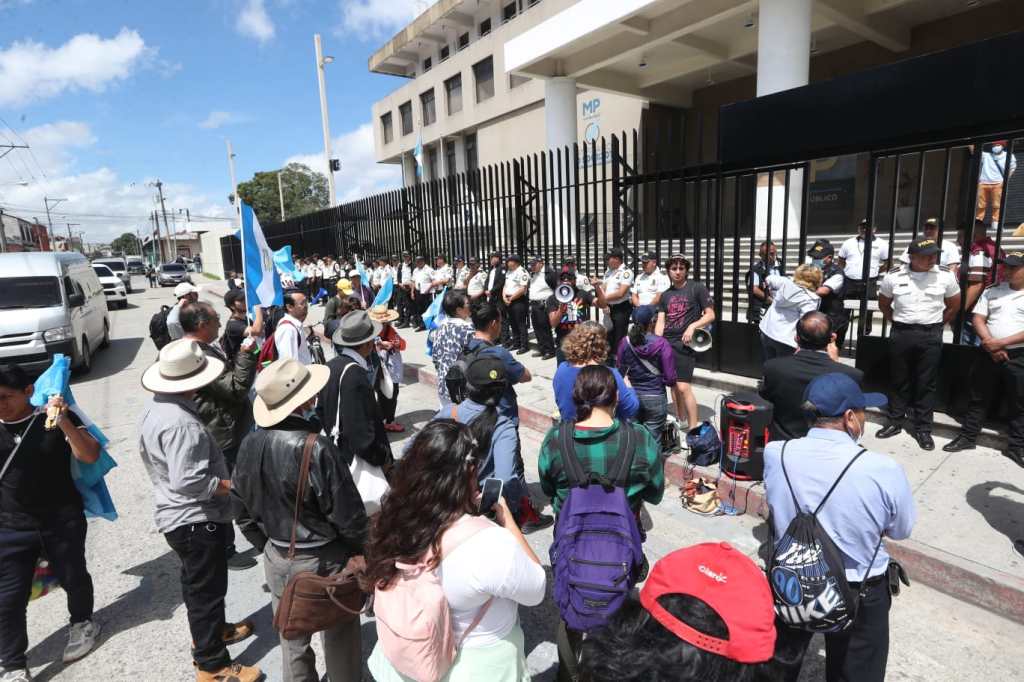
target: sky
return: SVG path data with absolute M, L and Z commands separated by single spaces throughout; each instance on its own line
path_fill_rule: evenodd
M 232 214 L 227 198 L 232 190 L 224 140 L 233 144 L 238 182 L 296 160 L 324 171 L 322 134 L 313 35 L 321 33 L 325 52 L 336 60 L 325 68 L 333 152 L 343 169 L 335 175 L 339 203 L 400 185 L 400 169 L 373 162 L 372 103 L 403 84 L 405 79 L 368 72 L 367 58 L 430 3 L 425 0 L 120 0 L 0 0 L 0 145 L 29 145 L 0 159 L 0 210 L 45 223 L 44 197 L 63 200 L 51 211 L 55 232 L 62 233 L 68 221 L 89 242 L 106 242 L 125 232 L 152 230 L 148 215 L 156 207 L 154 181 L 161 180 L 168 213 L 225 219 Z

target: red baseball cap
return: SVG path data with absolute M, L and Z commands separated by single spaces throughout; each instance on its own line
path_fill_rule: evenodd
M 761 663 L 773 659 L 776 637 L 773 598 L 764 572 L 748 557 L 725 542 L 699 544 L 672 552 L 655 563 L 640 593 L 641 604 L 658 622 L 681 639 L 698 648 L 741 663 Z M 728 630 L 728 639 L 722 639 L 705 634 L 676 618 L 657 601 L 661 596 L 678 594 L 692 596 L 708 604 L 723 620 Z

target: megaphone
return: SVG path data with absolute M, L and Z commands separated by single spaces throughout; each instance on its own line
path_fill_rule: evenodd
M 557 302 L 561 304 L 566 304 L 572 302 L 576 296 L 575 287 L 570 284 L 564 283 L 557 286 L 554 292 L 554 296 Z
M 702 328 L 700 328 L 694 331 L 691 341 L 688 345 L 696 352 L 703 352 L 709 350 L 712 346 L 712 336 L 710 332 Z

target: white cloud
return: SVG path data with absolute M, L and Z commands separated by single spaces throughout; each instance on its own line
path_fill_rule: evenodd
M 206 118 L 198 124 L 200 128 L 207 129 L 216 129 L 228 125 L 242 122 L 243 117 L 230 112 L 216 110 L 210 112 Z
M 337 202 L 344 203 L 384 191 L 398 188 L 401 184 L 401 171 L 398 165 L 390 164 L 377 164 L 374 158 L 373 128 L 371 124 L 367 123 L 354 130 L 343 134 L 332 140 L 332 153 L 341 161 L 341 170 L 335 174 Z M 326 164 L 322 152 L 298 155 L 288 158 L 285 163 L 295 162 L 304 164 L 317 171 L 326 174 Z
M 367 34 L 376 38 L 396 31 L 424 11 L 432 3 L 421 0 L 342 0 L 343 29 L 357 35 Z
M 236 23 L 236 28 L 242 35 L 254 38 L 262 44 L 274 38 L 275 32 L 275 25 L 267 13 L 263 0 L 248 0 L 239 14 Z
M 152 54 L 137 31 L 122 28 L 116 36 L 106 39 L 94 34 L 78 34 L 61 46 L 52 48 L 30 39 L 13 43 L 7 49 L 0 49 L 0 107 L 26 103 L 56 96 L 68 90 L 85 90 L 102 93 L 111 83 L 124 80 Z

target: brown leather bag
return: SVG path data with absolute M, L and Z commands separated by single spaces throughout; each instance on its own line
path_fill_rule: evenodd
M 306 571 L 294 575 L 288 582 L 282 594 L 277 611 L 274 616 L 273 625 L 284 639 L 291 640 L 329 629 L 341 623 L 356 619 L 367 610 L 371 602 L 361 586 L 366 567 L 364 557 L 357 556 L 350 559 L 344 569 L 335 575 L 321 576 L 314 572 Z M 300 510 L 309 474 L 312 450 L 318 434 L 310 434 L 305 441 L 299 475 L 292 532 L 287 558 L 294 561 L 297 528 Z

